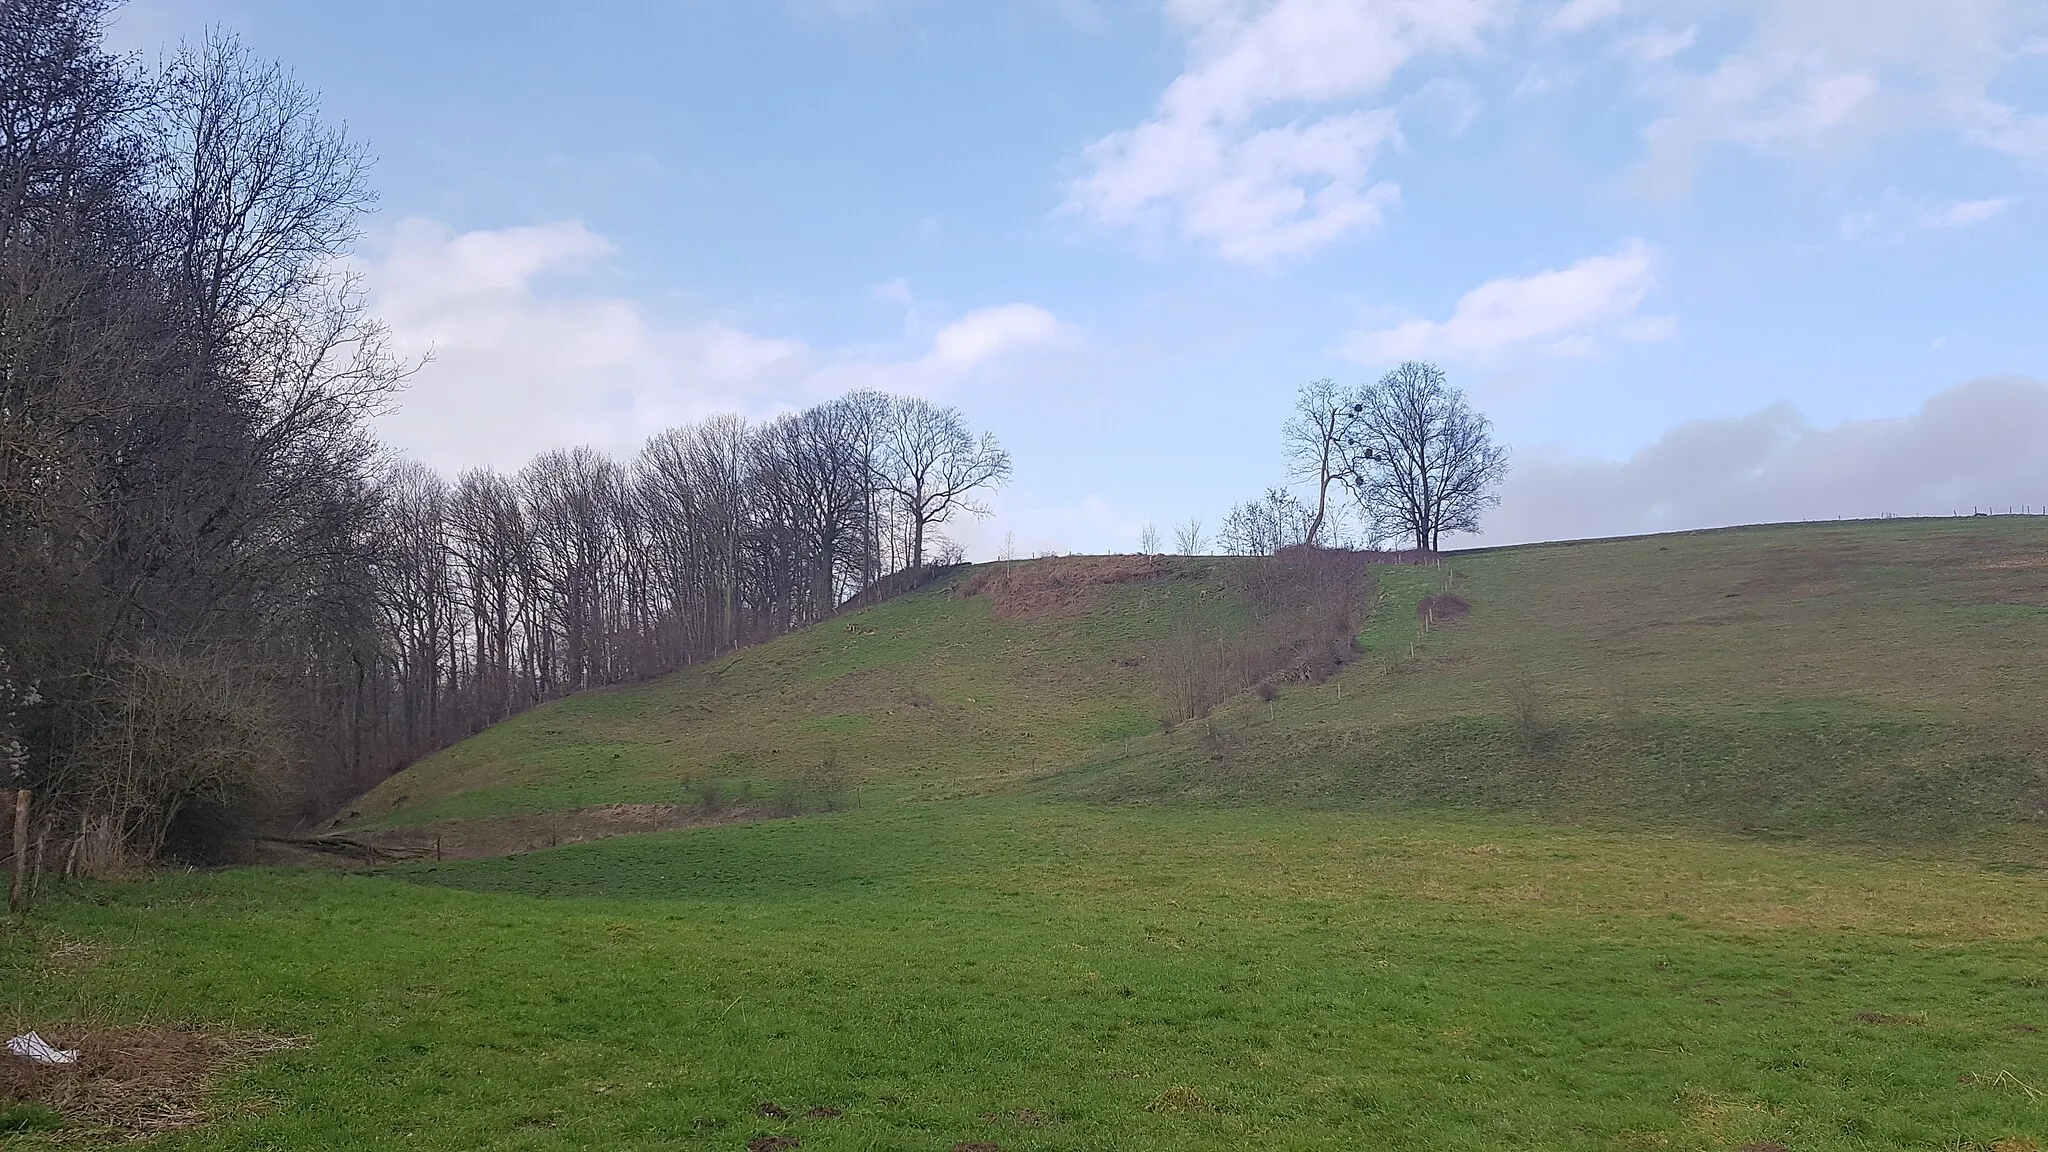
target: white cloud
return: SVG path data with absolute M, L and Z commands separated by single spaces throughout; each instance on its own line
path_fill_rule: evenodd
M 1455 77 L 1436 77 L 1426 82 L 1398 103 L 1399 114 L 1405 120 L 1435 121 L 1451 136 L 1461 135 L 1484 109 L 1484 100 L 1470 82 Z
M 1623 57 L 1640 66 L 1663 64 L 1693 46 L 1698 41 L 1699 29 L 1697 25 L 1689 25 L 1678 30 L 1654 29 L 1623 39 L 1619 45 Z
M 1560 32 L 1580 32 L 1618 16 L 1623 10 L 1623 0 L 1569 0 L 1546 21 L 1546 26 Z
M 1738 418 L 1689 421 L 1624 461 L 1590 461 L 1537 453 L 1520 458 L 1504 489 L 1502 506 L 1487 521 L 1485 539 L 1490 543 L 1579 538 L 1766 522 L 1904 515 L 1946 515 L 1983 508 L 2048 504 L 2048 384 L 2008 378 L 1973 381 L 1938 393 L 1910 416 L 1814 427 L 1784 402 Z
M 1397 185 L 1372 177 L 1372 163 L 1383 148 L 1400 146 L 1399 121 L 1390 109 L 1363 106 L 1382 93 L 1403 67 L 1420 55 L 1476 50 L 1479 32 L 1505 0 L 1169 0 L 1168 10 L 1190 41 L 1190 66 L 1163 92 L 1151 119 L 1093 142 L 1084 153 L 1086 172 L 1069 186 L 1066 208 L 1105 226 L 1145 228 L 1210 244 L 1228 259 L 1256 264 L 1305 255 L 1344 237 L 1376 228 L 1399 195 Z
M 1954 202 L 1931 209 L 1922 214 L 1920 221 L 1924 227 L 1943 228 L 1965 228 L 1986 222 L 2000 215 L 2013 202 L 2011 197 L 1997 197 Z
M 1971 143 L 2026 159 L 2048 160 L 2048 114 L 2023 112 L 2007 104 L 1989 99 L 1979 99 L 1968 104 L 1963 116 L 1966 123 L 1965 138 Z
M 968 312 L 907 357 L 818 351 L 800 341 L 759 335 L 721 318 L 666 321 L 627 297 L 547 291 L 549 280 L 590 274 L 615 250 L 609 242 L 576 221 L 459 233 L 435 221 L 414 218 L 387 232 L 363 267 L 374 310 L 389 327 L 396 350 L 409 358 L 432 354 L 379 430 L 395 445 L 434 465 L 451 469 L 480 464 L 514 467 L 538 450 L 583 442 L 623 453 L 657 430 L 726 409 L 757 417 L 824 398 L 852 385 L 931 393 L 957 386 L 996 361 L 1059 335 L 1062 327 L 1049 312 L 1025 303 Z
M 938 331 L 933 339 L 927 363 L 952 369 L 969 369 L 1004 353 L 1050 341 L 1058 334 L 1061 325 L 1049 311 L 1035 305 L 1018 303 L 974 310 Z
M 1613 253 L 1583 259 L 1566 268 L 1492 280 L 1464 294 L 1446 321 L 1413 319 L 1356 337 L 1346 351 L 1355 358 L 1371 362 L 1428 357 L 1483 359 L 1511 348 L 1535 348 L 1562 355 L 1586 355 L 1595 351 L 1601 336 L 1635 341 L 1665 339 L 1676 333 L 1671 317 L 1637 317 L 1637 310 L 1654 285 L 1655 250 L 1642 240 L 1632 240 Z
M 869 291 L 870 298 L 877 301 L 908 307 L 913 304 L 914 300 L 906 280 L 899 278 L 873 286 Z
M 1652 176 L 1665 184 L 1683 185 L 1704 148 L 1728 144 L 1764 154 L 1797 155 L 1819 148 L 1848 146 L 1886 135 L 1940 128 L 1978 145 L 2032 158 L 2048 157 L 2048 118 L 1993 100 L 1990 94 L 2023 54 L 2026 32 L 2048 23 L 2048 9 L 2027 0 L 1673 0 L 1633 27 L 1625 19 L 1617 41 L 1636 65 L 1641 88 L 1662 110 L 1646 131 Z M 1735 34 L 1733 46 L 1696 68 L 1679 63 L 1676 50 L 1694 46 L 1692 31 L 1674 41 L 1660 21 L 1686 11 Z
M 1380 227 L 1401 190 L 1377 171 L 1386 150 L 1404 147 L 1403 118 L 1412 110 L 1437 106 L 1427 88 L 1462 82 L 1444 73 L 1411 84 L 1403 75 L 1426 63 L 1503 47 L 1532 56 L 1516 98 L 1556 88 L 1574 73 L 1569 54 L 1529 50 L 1597 35 L 1626 62 L 1654 112 L 1645 128 L 1646 176 L 1668 188 L 1684 188 L 1700 160 L 1715 147 L 1792 157 L 1852 148 L 1880 137 L 1930 131 L 2021 158 L 2048 160 L 2048 113 L 2014 103 L 2008 80 L 2040 54 L 2048 7 L 2035 0 L 1685 0 L 1572 0 L 1540 6 L 1495 0 L 1167 0 L 1167 12 L 1188 43 L 1188 62 L 1141 124 L 1102 137 L 1084 149 L 1082 173 L 1068 185 L 1064 209 L 1100 225 L 1196 242 L 1238 262 L 1272 265 Z M 1453 131 L 1471 110 L 1446 104 Z M 1515 8 L 1537 8 L 1532 18 L 1510 19 Z
M 1845 212 L 1840 225 L 1841 236 L 1845 241 L 1878 244 L 1896 244 L 1919 230 L 1956 230 L 1974 227 L 1998 218 L 2015 200 L 2011 197 L 1994 197 L 1929 204 L 1911 202 L 1895 189 L 1888 189 L 1875 203 Z

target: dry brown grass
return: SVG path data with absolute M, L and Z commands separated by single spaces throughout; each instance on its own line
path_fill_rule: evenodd
M 109 952 L 109 947 L 101 942 L 73 939 L 58 935 L 45 938 L 42 942 L 42 963 L 50 970 L 74 974 L 89 971 L 99 965 Z
M 139 1141 L 205 1123 L 208 1098 L 219 1079 L 263 1054 L 298 1047 L 302 1041 L 259 1032 L 149 1026 L 99 1027 L 58 1025 L 40 1029 L 56 1047 L 80 1050 L 79 1061 L 66 1065 L 46 1065 L 0 1054 L 0 1102 L 37 1103 L 61 1113 L 67 1124 L 66 1135 L 102 1142 Z
M 1166 571 L 1159 557 L 1140 555 L 1052 557 L 1048 558 L 981 568 L 956 588 L 956 596 L 989 596 L 996 616 L 1003 619 L 1044 619 L 1079 615 L 1093 604 L 1098 590 L 1108 586 L 1148 581 L 1162 577 Z

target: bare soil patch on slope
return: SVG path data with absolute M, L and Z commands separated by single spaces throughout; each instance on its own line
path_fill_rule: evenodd
M 1159 557 L 1143 555 L 1115 555 L 1048 558 L 980 569 L 959 585 L 957 595 L 990 597 L 996 617 L 1007 619 L 1047 619 L 1077 615 L 1092 605 L 1099 588 L 1155 580 L 1167 572 Z
M 511 855 L 619 836 L 769 819 L 788 814 L 750 806 L 727 807 L 713 812 L 689 805 L 616 803 L 563 812 L 451 819 L 355 834 L 268 841 L 265 863 L 300 864 L 323 861 L 348 866 L 419 860 L 459 860 Z

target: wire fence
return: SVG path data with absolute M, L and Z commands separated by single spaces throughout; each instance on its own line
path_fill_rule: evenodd
M 2010 505 L 2002 511 L 1993 506 L 1974 506 L 1967 513 L 1958 508 L 1952 510 L 1951 517 L 1960 518 L 1998 516 L 2048 516 L 2048 505 L 2035 506 L 2029 505 Z M 1938 518 L 1938 514 L 1905 514 L 1888 511 L 1878 514 L 1877 519 Z M 1854 518 L 1837 516 L 1837 520 Z

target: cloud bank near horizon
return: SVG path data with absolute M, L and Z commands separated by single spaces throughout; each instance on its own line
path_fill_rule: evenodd
M 1687 420 L 1627 459 L 1600 462 L 1536 453 L 1518 461 L 1478 542 L 1502 544 L 1626 535 L 1758 523 L 1870 518 L 1884 515 L 1939 516 L 1988 510 L 2048 507 L 2048 383 L 2023 378 L 1997 377 L 1969 381 L 1936 394 L 1905 418 L 1854 420 L 1830 427 L 1814 426 L 1785 401 L 1736 418 Z

